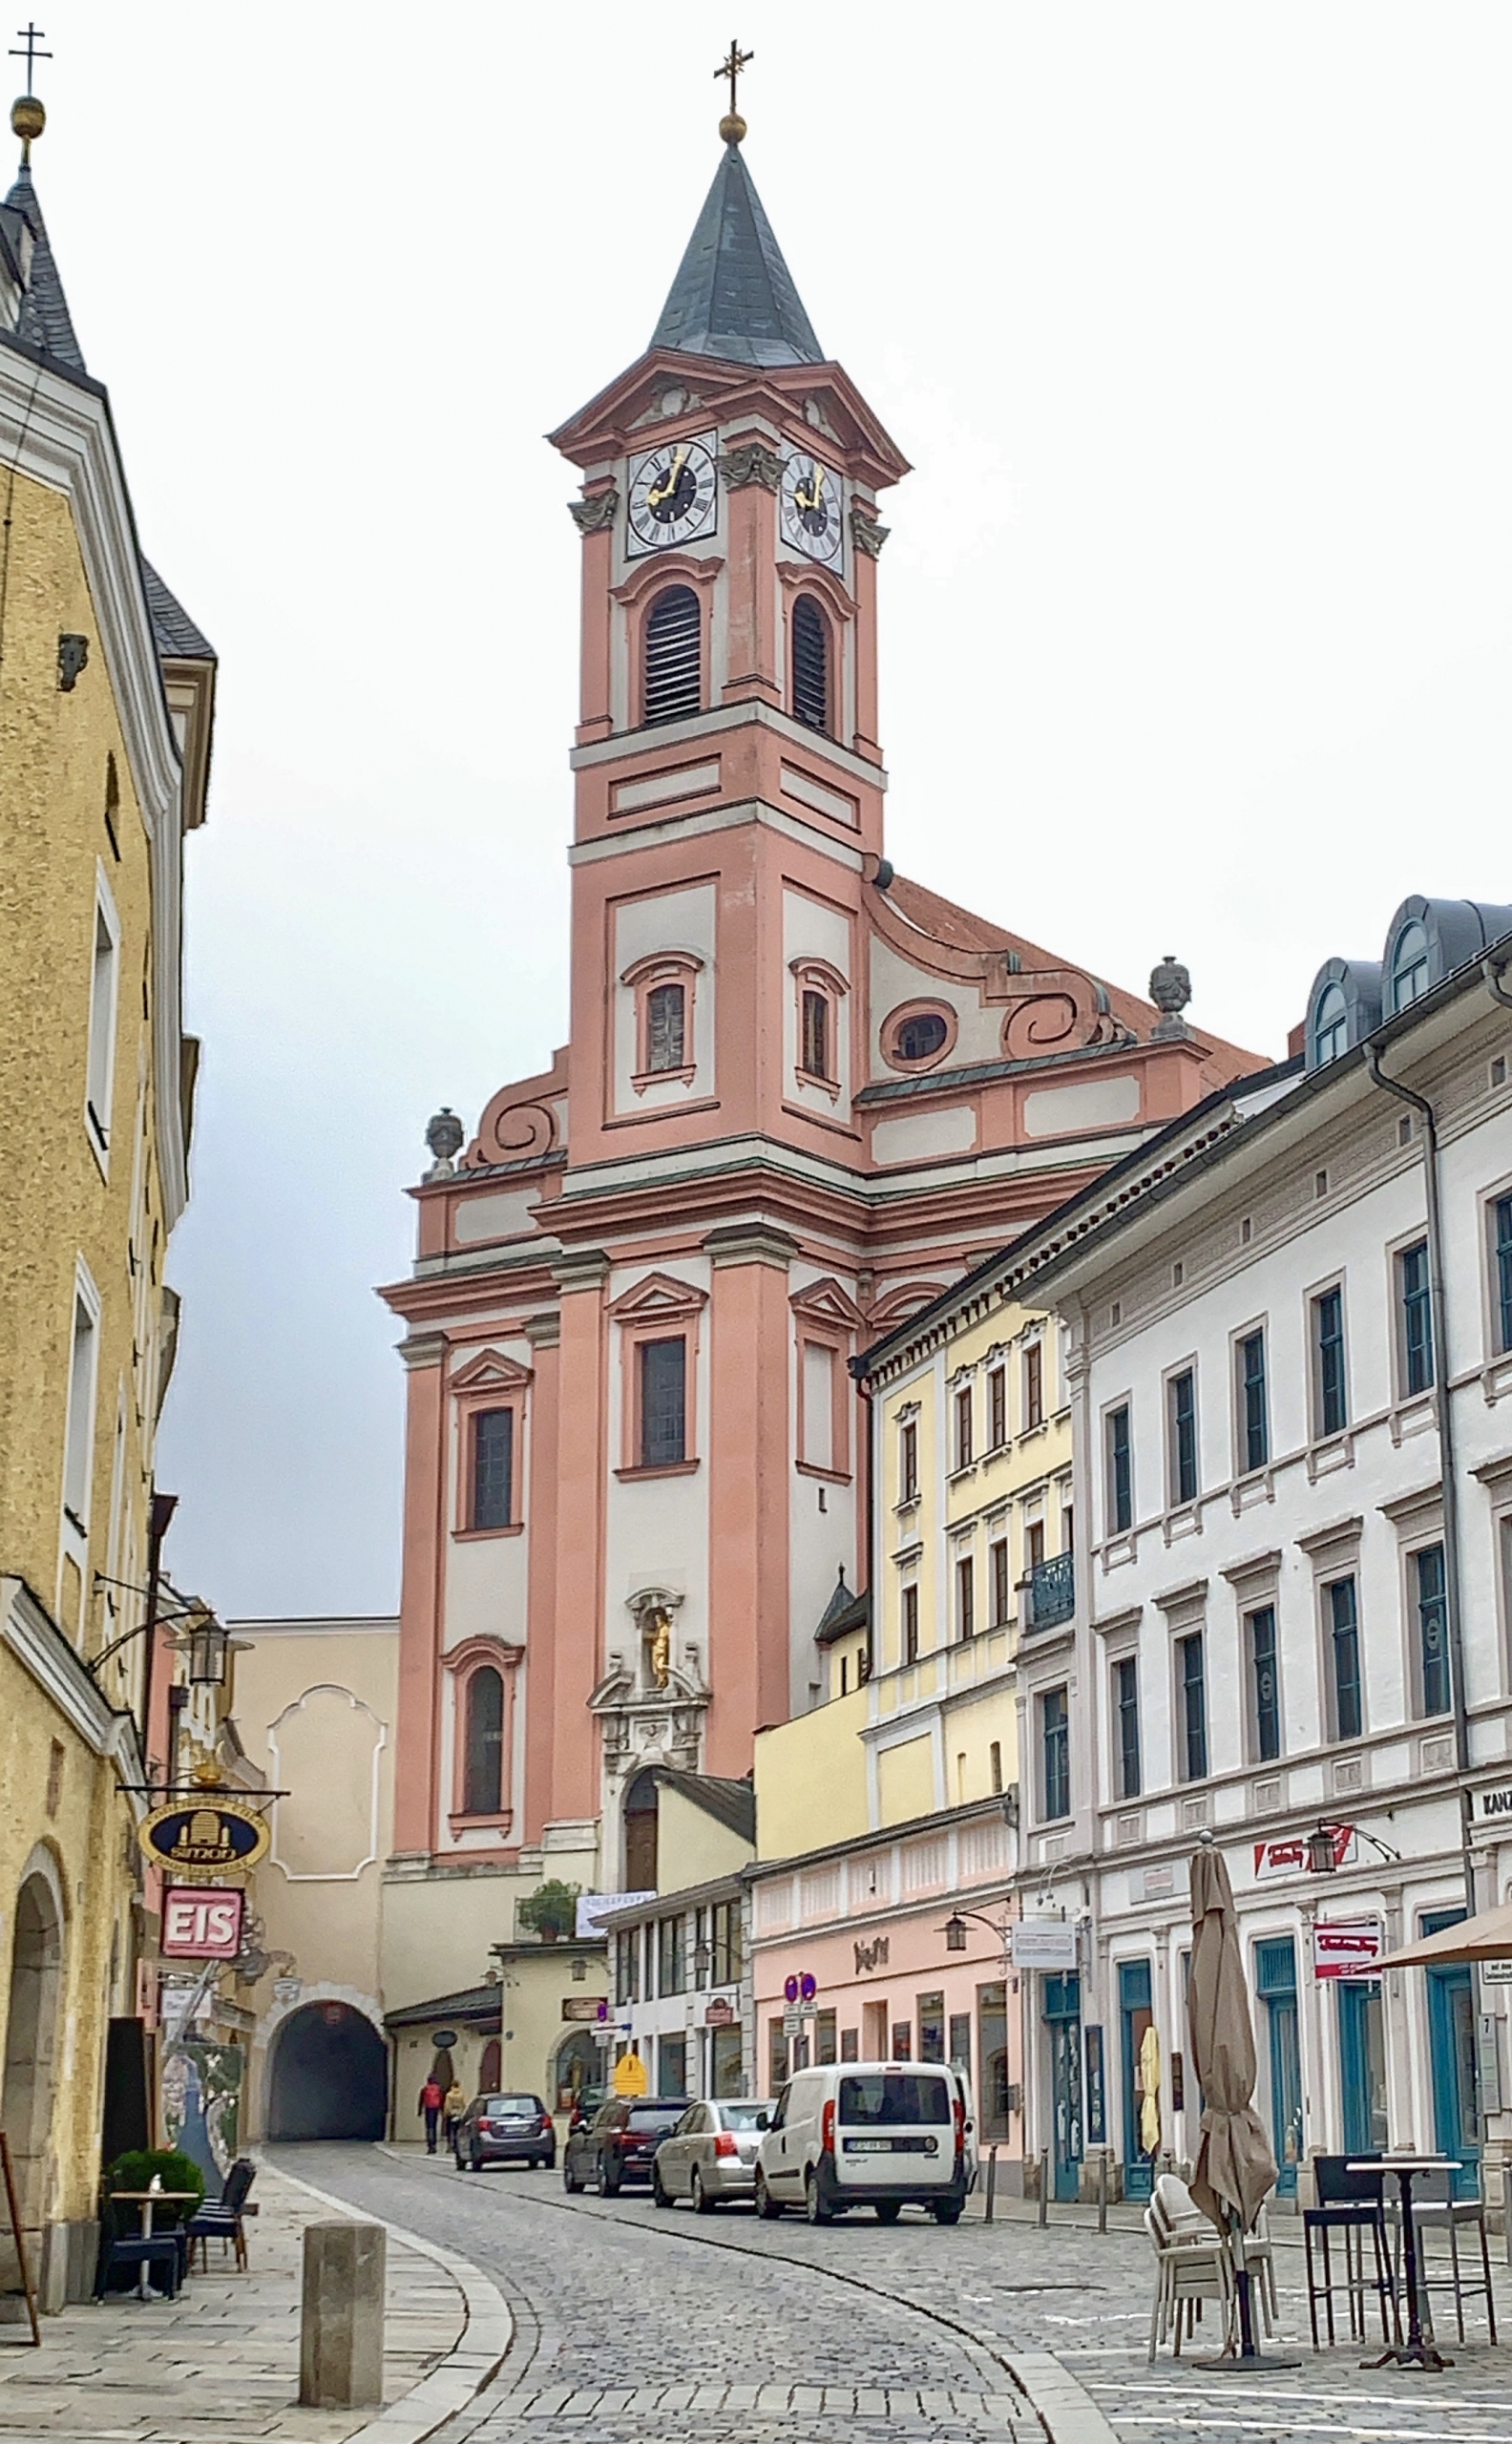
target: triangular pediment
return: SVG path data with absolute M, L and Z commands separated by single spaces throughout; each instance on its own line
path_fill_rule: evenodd
M 792 1296 L 789 1304 L 794 1315 L 808 1321 L 828 1324 L 851 1332 L 862 1330 L 865 1319 L 860 1309 L 835 1278 L 827 1275 Z
M 528 1385 L 533 1379 L 533 1370 L 520 1364 L 502 1352 L 489 1349 L 477 1354 L 452 1375 L 451 1384 L 452 1390 L 515 1390 Z
M 668 410 L 660 404 L 671 390 L 680 392 L 691 402 L 665 425 L 670 438 L 717 423 L 727 429 L 745 415 L 808 422 L 803 407 L 810 397 L 819 401 L 825 432 L 849 464 L 849 473 L 879 489 L 898 481 L 910 465 L 842 368 L 834 363 L 757 369 L 657 348 L 641 357 L 548 437 L 562 453 L 583 469 L 644 443 L 646 425 L 668 418 Z
M 640 1280 L 611 1304 L 608 1312 L 616 1322 L 623 1324 L 682 1318 L 697 1314 L 707 1302 L 707 1294 L 696 1286 L 658 1272 Z

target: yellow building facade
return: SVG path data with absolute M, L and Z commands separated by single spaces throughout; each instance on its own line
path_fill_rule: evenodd
M 0 215 L 0 1174 L 6 1181 L 0 1305 L 0 2100 L 45 2306 L 89 2288 L 110 2022 L 150 2015 L 137 1964 L 149 1935 L 132 1825 L 142 1805 L 147 1640 L 103 1652 L 143 1621 L 155 1432 L 174 1356 L 178 1306 L 163 1275 L 169 1236 L 186 1199 L 191 1045 L 178 1003 L 183 831 L 202 819 L 214 684 L 213 653 L 142 559 L 106 396 L 81 358 L 26 161 Z

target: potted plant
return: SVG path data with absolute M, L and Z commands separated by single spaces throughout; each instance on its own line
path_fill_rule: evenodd
M 576 1906 L 580 1887 L 558 1880 L 552 1880 L 542 1884 L 535 1892 L 518 1903 L 516 1912 L 517 1927 L 523 1931 L 536 1933 L 543 1943 L 555 1943 L 576 1931 Z
M 195 2160 L 181 2152 L 165 2149 L 128 2151 L 107 2168 L 106 2181 L 111 2191 L 147 2191 L 157 2176 L 164 2192 L 193 2192 L 195 2202 L 186 2210 L 183 2204 L 163 2207 L 163 2215 L 174 2223 L 190 2220 L 203 2201 L 205 2183 L 202 2170 Z

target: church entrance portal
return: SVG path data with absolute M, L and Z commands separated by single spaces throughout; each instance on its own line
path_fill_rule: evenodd
M 380 2139 L 386 2134 L 388 2059 L 383 2039 L 364 2013 L 341 2002 L 315 2002 L 297 2009 L 277 2031 L 271 2066 L 267 2120 L 270 2140 Z

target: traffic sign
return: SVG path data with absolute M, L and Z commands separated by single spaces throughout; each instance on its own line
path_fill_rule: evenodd
M 622 2097 L 635 2097 L 646 2095 L 649 2083 L 646 2064 L 637 2055 L 628 2052 L 616 2063 L 612 2075 L 612 2084 L 617 2095 Z

